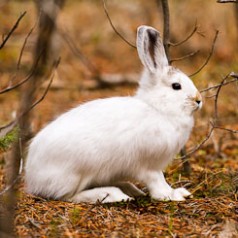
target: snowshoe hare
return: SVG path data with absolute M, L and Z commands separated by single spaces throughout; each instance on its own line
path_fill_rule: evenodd
M 137 48 L 139 57 L 144 67 L 138 91 L 134 96 L 108 98 L 91 101 L 75 108 L 65 113 L 52 122 L 39 132 L 30 144 L 25 170 L 27 191 L 32 194 L 48 198 L 68 201 L 76 203 L 83 202 L 117 202 L 128 199 L 145 194 L 128 180 L 143 182 L 147 187 L 150 195 L 153 199 L 181 201 L 191 194 L 184 188 L 172 188 L 167 183 L 162 172 L 184 145 L 188 139 L 194 123 L 193 114 L 197 109 L 201 108 L 202 102 L 201 96 L 191 80 L 183 73 L 177 69 L 168 65 L 160 34 L 156 29 L 148 26 L 139 26 L 137 33 Z

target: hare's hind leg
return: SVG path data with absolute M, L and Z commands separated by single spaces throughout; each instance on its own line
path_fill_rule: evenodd
M 144 196 L 146 195 L 143 191 L 138 188 L 133 184 L 129 182 L 119 182 L 115 184 L 115 186 L 120 188 L 124 193 L 131 197 L 135 197 Z
M 111 186 L 109 187 L 98 187 L 91 189 L 85 190 L 78 193 L 71 197 L 72 198 L 67 199 L 68 201 L 76 203 L 85 202 L 96 203 L 94 202 L 108 203 L 125 201 L 133 199 L 127 195 L 120 190 L 120 189 L 116 187 Z

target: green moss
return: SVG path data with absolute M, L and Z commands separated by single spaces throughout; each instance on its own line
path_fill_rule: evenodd
M 14 141 L 16 141 L 18 133 L 18 128 L 14 128 L 13 130 L 9 132 L 6 136 L 0 138 L 0 151 L 5 151 L 11 146 Z
M 49 228 L 49 237 L 60 237 L 61 235 L 61 234 L 59 226 L 63 223 L 63 220 L 62 219 L 57 217 L 57 218 L 54 219 L 50 221 Z
M 74 225 L 76 225 L 81 217 L 81 212 L 80 208 L 74 207 L 76 208 L 74 208 L 69 212 L 70 218 L 71 223 Z

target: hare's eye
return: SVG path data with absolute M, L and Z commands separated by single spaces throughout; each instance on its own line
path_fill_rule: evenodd
M 172 86 L 173 89 L 176 90 L 181 90 L 181 88 L 182 88 L 180 83 L 173 83 Z

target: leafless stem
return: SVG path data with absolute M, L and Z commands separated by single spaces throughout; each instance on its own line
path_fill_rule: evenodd
M 206 136 L 202 141 L 201 143 L 200 143 L 192 149 L 187 153 L 186 154 L 186 155 L 180 157 L 180 159 L 184 159 L 190 155 L 194 153 L 198 150 L 209 140 L 212 135 L 213 132 L 215 128 L 212 122 L 210 122 L 211 126 L 211 129 L 210 127 L 209 131 Z
M 25 47 L 30 36 L 38 24 L 39 23 L 40 15 L 40 13 L 38 19 L 34 25 L 30 30 L 25 38 L 25 39 L 20 52 L 17 65 L 17 70 L 19 70 L 22 57 Z
M 170 42 L 170 44 L 169 42 L 170 46 L 174 46 L 173 47 L 181 45 L 186 42 L 196 33 L 198 29 L 197 22 L 196 22 L 194 27 L 190 34 L 183 40 L 179 42 L 175 43 Z
M 47 94 L 53 81 L 55 74 L 57 68 L 58 68 L 60 61 L 60 57 L 56 62 L 55 60 L 54 67 L 53 65 L 54 70 L 52 74 L 48 84 L 42 96 L 34 103 L 23 113 L 20 115 L 23 116 L 28 113 L 41 102 L 43 101 Z
M 200 93 L 203 93 L 209 91 L 213 89 L 216 89 L 220 87 L 221 83 L 218 84 L 207 88 L 206 88 L 200 91 Z M 238 78 L 235 78 L 235 79 L 225 82 L 224 81 L 222 86 L 224 86 L 238 81 Z M 211 96 L 213 97 L 216 95 Z
M 218 100 L 221 89 L 224 84 L 224 83 L 229 76 L 228 74 L 222 81 L 217 89 L 216 96 L 215 94 L 214 107 L 214 115 L 215 123 L 218 123 Z
M 231 75 L 230 76 L 234 78 L 238 79 L 238 74 L 233 72 L 229 74 Z
M 214 125 L 214 129 L 224 130 L 235 134 L 238 133 L 238 130 L 231 129 L 223 127 L 215 126 Z
M 172 59 L 170 61 L 171 64 L 176 61 L 180 61 L 193 56 L 199 52 L 199 50 L 198 50 L 194 52 L 192 52 L 190 53 L 181 57 Z
M 17 28 L 19 24 L 22 19 L 26 14 L 26 11 L 24 11 L 19 17 L 14 25 L 7 35 L 8 36 L 4 37 L 2 43 L 0 45 L 0 50 L 2 49 L 12 34 Z
M 205 61 L 204 63 L 197 71 L 190 75 L 190 77 L 191 77 L 199 73 L 208 63 L 214 51 L 215 45 L 219 32 L 220 31 L 216 30 L 212 45 L 211 49 L 208 56 Z
M 22 85 L 26 82 L 33 76 L 34 72 L 35 71 L 31 71 L 31 73 L 18 83 L 12 86 L 8 87 L 7 87 L 4 89 L 0 91 L 0 94 L 3 94 L 8 92 Z
M 168 0 L 161 0 L 163 12 L 163 26 L 164 24 L 163 33 L 163 42 L 166 55 L 169 62 L 170 63 L 171 63 L 170 60 L 169 50 L 170 42 L 170 16 Z
M 124 41 L 129 45 L 134 48 L 135 48 L 137 47 L 126 39 L 125 38 L 116 28 L 113 23 L 109 15 L 106 4 L 105 0 L 102 0 L 103 4 L 103 7 L 108 20 L 111 26 L 117 35 Z
M 238 3 L 238 0 L 217 0 L 217 3 Z
M 72 38 L 66 33 L 62 32 L 61 33 L 61 34 L 63 38 L 66 42 L 68 45 L 70 49 L 76 56 L 80 58 L 80 59 L 84 65 L 91 73 L 95 75 L 99 75 L 100 74 L 98 70 L 91 62 L 80 50 L 76 45 Z
M 43 100 L 48 92 L 53 80 L 55 73 L 56 69 L 57 69 L 60 62 L 60 59 L 59 59 L 54 63 L 53 68 L 53 72 L 50 78 L 50 80 L 47 87 L 46 88 L 43 94 L 40 99 L 39 99 L 35 102 L 26 110 L 17 116 L 17 118 L 5 125 L 0 127 L 0 137 L 4 136 L 14 128 L 18 123 L 20 119 L 28 113 Z
M 19 87 L 25 83 L 33 76 L 35 72 L 39 61 L 41 57 L 41 54 L 40 54 L 37 59 L 32 68 L 31 71 L 28 76 L 27 76 L 19 82 L 16 84 L 12 86 L 9 86 L 4 89 L 1 90 L 0 93 L 1 94 L 7 93 L 8 92 Z

